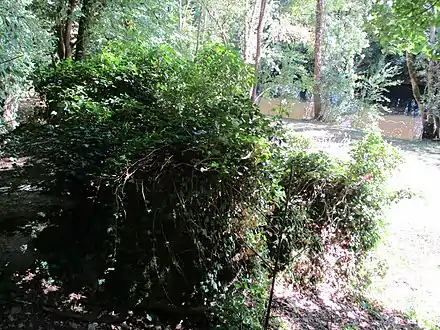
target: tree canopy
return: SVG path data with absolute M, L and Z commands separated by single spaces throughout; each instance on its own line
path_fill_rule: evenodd
M 440 22 L 440 4 L 434 0 L 430 1 L 418 0 L 400 0 L 398 1 L 376 1 L 374 5 L 374 9 L 371 15 L 371 21 L 372 29 L 387 51 L 398 53 L 408 52 L 414 54 L 422 53 L 430 57 L 438 58 L 438 45 L 429 41 L 429 32 L 432 27 L 437 27 Z

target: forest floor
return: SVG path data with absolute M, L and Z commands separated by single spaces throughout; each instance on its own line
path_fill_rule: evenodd
M 347 330 L 362 329 L 440 329 L 440 309 L 440 226 L 437 214 L 438 187 L 440 183 L 440 144 L 431 142 L 392 140 L 393 144 L 401 149 L 404 161 L 388 184 L 393 188 L 409 188 L 415 193 L 415 197 L 400 202 L 387 211 L 388 235 L 378 250 L 378 257 L 386 261 L 387 275 L 375 278 L 371 287 L 364 297 L 336 299 L 329 299 L 325 292 L 316 293 L 300 292 L 280 282 L 276 287 L 273 313 L 286 324 L 285 329 Z M 38 278 L 37 273 L 28 273 L 21 277 L 12 293 L 3 294 L 0 286 L 0 329 L 162 329 L 142 323 L 147 317 L 132 315 L 126 311 L 124 316 L 111 310 L 94 310 L 87 314 L 82 314 L 81 298 Z M 37 211 L 27 204 L 37 205 L 43 202 L 27 183 L 14 177 L 12 165 L 16 160 L 0 159 L 0 220 L 18 217 L 7 210 L 11 210 L 22 213 L 25 208 L 31 213 Z M 304 121 L 289 121 L 288 125 L 294 130 L 312 139 L 316 148 L 340 157 L 347 157 L 349 144 L 363 135 L 359 131 Z M 0 235 L 0 250 L 6 245 L 24 246 L 29 238 L 14 234 L 7 237 Z M 421 327 L 421 321 L 431 322 L 431 326 Z M 18 166 L 24 161 L 19 159 Z M 49 201 L 56 204 L 60 201 Z M 420 321 L 418 326 L 414 320 Z

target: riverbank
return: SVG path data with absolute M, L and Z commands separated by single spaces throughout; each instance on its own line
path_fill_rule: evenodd
M 416 117 L 400 114 L 384 114 L 380 119 L 378 123 L 378 128 L 384 137 L 393 139 L 414 140 L 418 140 L 421 135 L 422 126 L 420 117 Z M 290 120 L 296 120 L 311 119 L 313 116 L 313 107 L 312 103 L 306 102 L 289 102 L 285 104 L 289 114 L 284 115 L 283 117 Z M 259 105 L 260 108 L 263 113 L 269 115 L 277 114 L 273 109 L 278 109 L 281 103 L 281 99 L 274 99 L 270 100 L 266 99 L 262 99 Z

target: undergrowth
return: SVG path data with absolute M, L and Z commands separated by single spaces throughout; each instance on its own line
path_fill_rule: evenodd
M 321 152 L 312 152 L 308 141 L 286 131 L 280 122 L 263 116 L 247 95 L 254 81 L 252 71 L 234 51 L 217 45 L 207 47 L 194 58 L 185 58 L 167 47 L 147 49 L 140 45 L 116 44 L 82 62 L 63 61 L 55 68 L 40 68 L 35 74 L 36 89 L 45 100 L 47 107 L 36 120 L 3 137 L 3 156 L 18 155 L 31 156 L 25 168 L 39 173 L 34 181 L 44 192 L 72 201 L 73 207 L 47 210 L 46 227 L 35 240 L 34 244 L 55 280 L 72 289 L 82 289 L 99 300 L 115 299 L 127 305 L 147 310 L 175 325 L 183 319 L 194 327 L 213 327 L 225 329 L 261 329 L 264 321 L 271 276 L 281 271 L 291 270 L 294 280 L 301 286 L 315 286 L 326 272 L 334 271 L 342 276 L 350 263 L 358 263 L 378 242 L 381 232 L 382 209 L 392 201 L 383 184 L 398 160 L 394 150 L 377 135 L 371 134 L 352 148 L 351 162 L 339 161 Z M 79 272 L 86 268 L 92 283 L 79 282 Z

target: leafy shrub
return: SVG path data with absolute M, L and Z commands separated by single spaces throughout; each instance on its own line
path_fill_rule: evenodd
M 109 294 L 134 305 L 140 304 L 155 312 L 180 321 L 181 315 L 208 314 L 212 300 L 218 299 L 216 306 L 227 306 L 222 296 L 239 294 L 249 289 L 236 283 L 248 283 L 254 277 L 264 279 L 265 271 L 257 271 L 255 257 L 244 257 L 250 240 L 260 234 L 264 216 L 249 211 L 250 207 L 267 208 L 269 191 L 260 188 L 271 184 L 267 169 L 278 127 L 276 123 L 264 117 L 249 99 L 248 94 L 253 81 L 253 73 L 233 51 L 214 45 L 203 50 L 193 59 L 181 57 L 169 48 L 146 49 L 141 46 L 114 44 L 83 62 L 66 61 L 59 63 L 55 70 L 40 68 L 35 77 L 36 88 L 46 101 L 47 110 L 40 114 L 43 124 L 28 125 L 19 142 L 26 154 L 33 155 L 30 165 L 42 175 L 36 181 L 45 191 L 73 201 L 74 207 L 50 213 L 50 225 L 40 234 L 36 244 L 51 266 L 51 274 L 56 274 L 65 283 L 75 283 L 76 269 L 83 269 L 83 260 L 92 260 L 96 266 L 95 272 Z M 255 303 L 256 299 L 251 298 L 245 303 Z M 264 299 L 259 298 L 259 304 L 264 307 Z M 247 319 L 250 325 L 259 321 Z
M 268 279 L 266 275 L 267 270 L 262 267 L 257 265 L 253 275 L 244 277 L 232 287 L 216 297 L 216 302 L 213 311 L 215 318 L 216 329 L 261 329 L 264 320 L 268 295 Z
M 72 206 L 48 211 L 49 226 L 36 239 L 35 245 L 51 267 L 50 272 L 65 284 L 82 287 L 79 271 L 86 269 L 95 274 L 95 282 L 104 283 L 104 298 L 114 297 L 133 306 L 138 305 L 176 322 L 192 314 L 194 320 L 208 314 L 213 325 L 227 329 L 241 328 L 258 329 L 262 320 L 267 290 L 268 269 L 284 269 L 292 263 L 294 252 L 303 251 L 312 263 L 309 274 L 320 268 L 323 253 L 334 245 L 359 255 L 372 248 L 379 238 L 379 215 L 387 200 L 383 184 L 395 161 L 394 153 L 378 136 L 370 135 L 353 148 L 351 162 L 338 161 L 323 153 L 310 152 L 308 141 L 285 131 L 280 124 L 262 115 L 249 99 L 248 93 L 253 82 L 252 72 L 232 50 L 215 45 L 202 49 L 195 58 L 182 57 L 169 48 L 146 49 L 139 45 L 127 45 L 115 43 L 83 62 L 63 61 L 54 70 L 41 68 L 35 77 L 37 89 L 46 100 L 47 110 L 40 114 L 42 122 L 30 124 L 6 138 L 10 153 L 19 144 L 21 154 L 32 156 L 29 161 L 36 183 L 46 192 L 71 201 Z
M 326 254 L 332 253 L 341 263 L 332 265 L 333 268 L 344 268 L 342 263 L 348 263 L 350 258 L 360 260 L 370 250 L 375 247 L 381 236 L 384 215 L 383 211 L 392 201 L 392 194 L 385 189 L 387 179 L 399 162 L 399 158 L 394 149 L 382 140 L 378 134 L 370 133 L 351 148 L 351 158 L 348 162 L 332 158 L 323 152 L 297 151 L 288 162 L 292 172 L 286 172 L 281 182 L 284 190 L 286 198 L 283 203 L 277 205 L 268 224 L 267 239 L 272 257 L 279 255 L 280 268 L 284 269 L 290 265 L 294 254 L 297 254 L 296 277 L 314 283 L 328 270 L 325 261 Z M 298 258 L 301 254 L 305 259 Z

